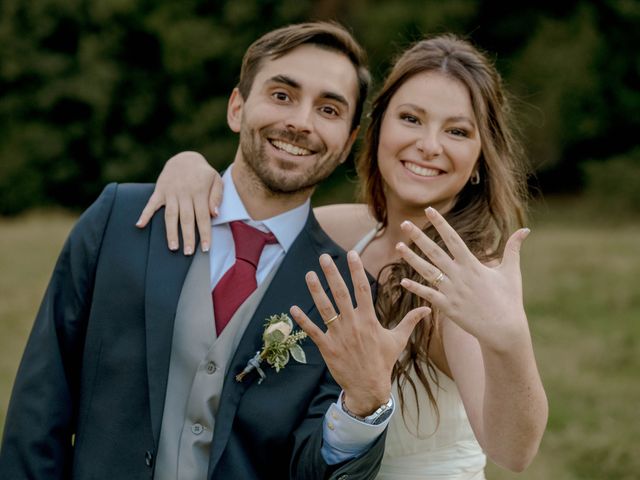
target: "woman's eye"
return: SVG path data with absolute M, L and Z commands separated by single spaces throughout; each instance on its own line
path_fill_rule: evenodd
M 401 114 L 400 116 L 401 120 L 414 124 L 418 124 L 419 123 L 419 119 L 415 116 L 410 114 Z
M 464 137 L 468 137 L 470 135 L 469 134 L 466 130 L 458 128 L 452 128 L 454 129 L 450 129 L 450 133 L 456 136 Z

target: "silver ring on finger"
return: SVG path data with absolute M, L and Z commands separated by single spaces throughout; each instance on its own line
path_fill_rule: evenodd
M 431 285 L 433 289 L 438 289 L 438 288 L 442 281 L 445 277 L 445 275 L 441 270 L 439 274 L 431 283 Z

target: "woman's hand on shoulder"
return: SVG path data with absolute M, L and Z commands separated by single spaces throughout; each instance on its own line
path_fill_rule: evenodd
M 316 207 L 314 209 L 314 213 L 320 225 L 327 234 L 340 246 L 346 250 L 350 250 L 359 240 L 376 226 L 376 220 L 372 217 L 366 204 L 339 204 Z
M 179 250 L 178 222 L 182 233 L 184 255 L 192 255 L 195 250 L 195 226 L 197 225 L 202 251 L 208 251 L 211 243 L 211 217 L 217 216 L 222 194 L 222 182 L 219 173 L 211 167 L 201 154 L 187 151 L 179 153 L 167 161 L 158 179 L 153 193 L 142 212 L 136 226 L 143 229 L 160 207 L 165 207 L 165 221 L 167 241 L 170 250 Z

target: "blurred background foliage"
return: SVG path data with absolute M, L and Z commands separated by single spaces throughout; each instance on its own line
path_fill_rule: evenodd
M 219 170 L 232 160 L 237 140 L 226 125 L 226 100 L 237 79 L 241 58 L 247 46 L 262 33 L 285 24 L 313 19 L 336 19 L 349 26 L 368 51 L 377 86 L 395 54 L 424 35 L 449 31 L 460 33 L 491 54 L 515 99 L 521 132 L 537 174 L 534 185 L 544 193 L 592 192 L 608 200 L 615 193 L 618 204 L 638 209 L 640 105 L 640 4 L 637 0 L 565 1 L 535 1 L 503 2 L 483 0 L 350 0 L 247 0 L 225 1 L 185 0 L 178 2 L 155 0 L 1 0 L 0 5 L 0 214 L 14 214 L 31 207 L 52 204 L 83 209 L 108 181 L 153 181 L 167 158 L 184 149 L 201 151 Z M 347 190 L 343 174 L 331 180 Z

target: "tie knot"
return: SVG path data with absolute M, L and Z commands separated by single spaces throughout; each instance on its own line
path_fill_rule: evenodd
M 252 264 L 256 269 L 263 249 L 266 244 L 270 244 L 277 243 L 277 240 L 271 232 L 264 232 L 253 227 L 241 221 L 232 221 L 230 226 L 234 240 L 236 252 L 236 258 L 241 259 Z

